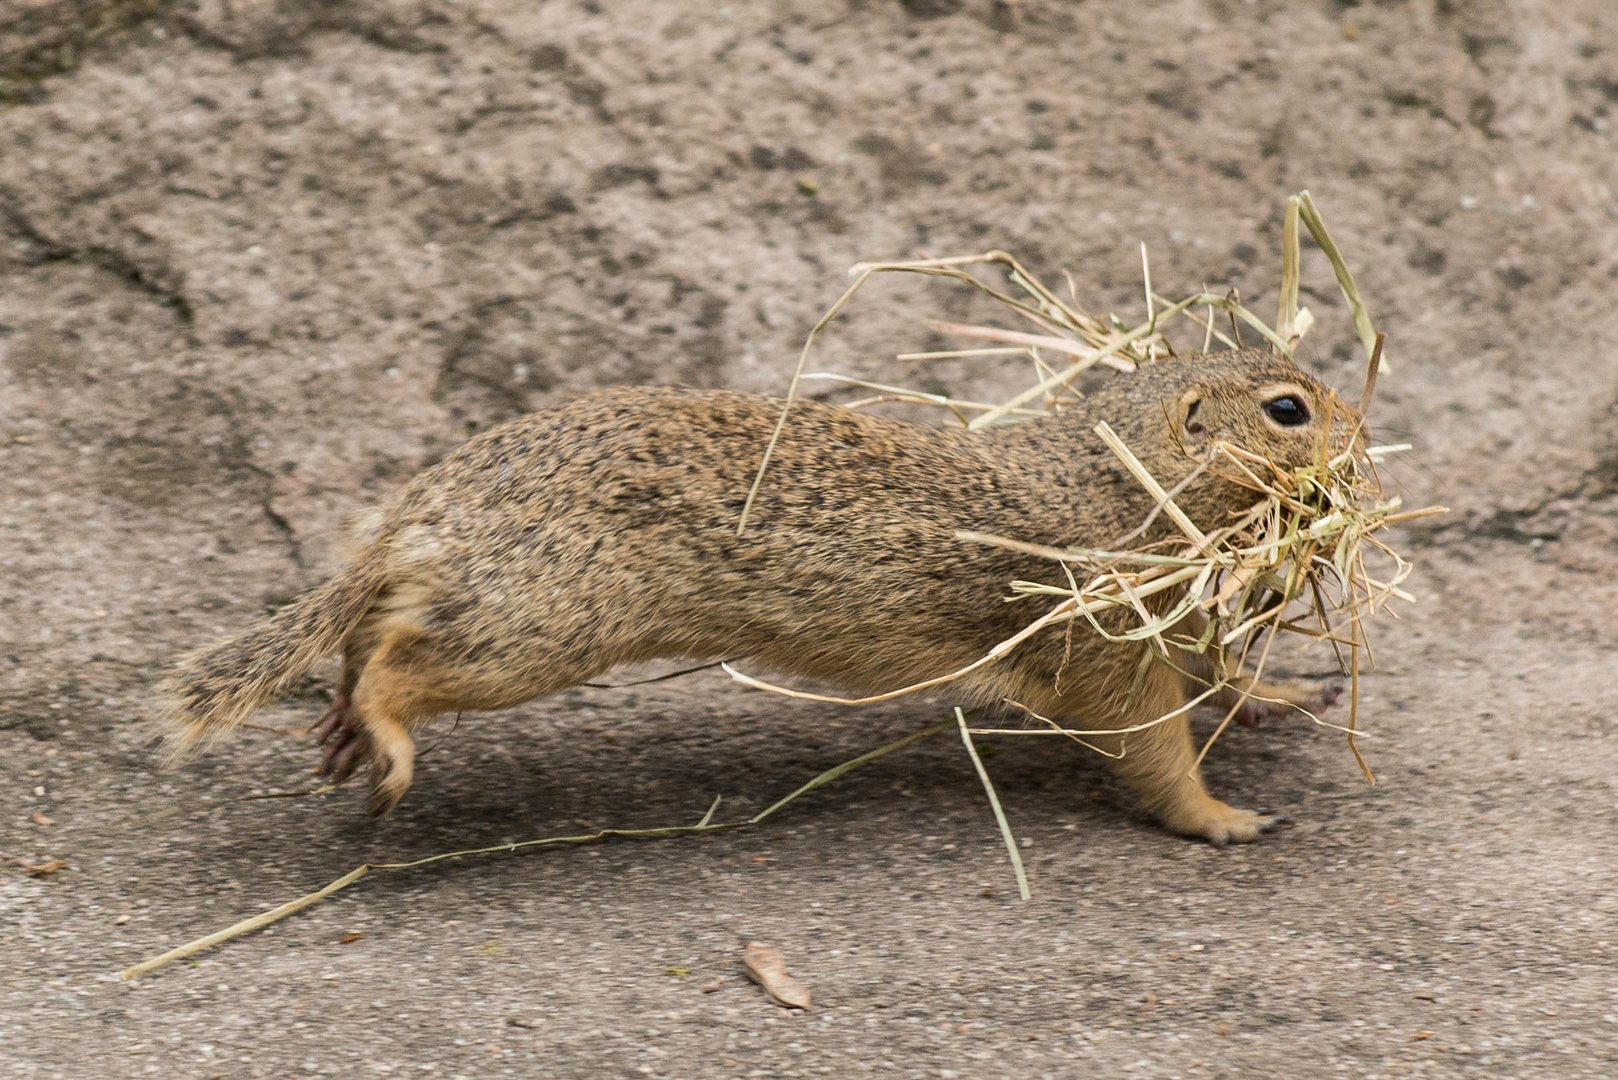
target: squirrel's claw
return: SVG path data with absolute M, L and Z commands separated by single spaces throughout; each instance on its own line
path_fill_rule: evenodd
M 318 775 L 330 778 L 334 784 L 341 784 L 351 777 L 362 756 L 366 741 L 356 722 L 349 694 L 339 694 L 315 729 L 319 745 L 323 747 L 321 762 L 315 770 Z

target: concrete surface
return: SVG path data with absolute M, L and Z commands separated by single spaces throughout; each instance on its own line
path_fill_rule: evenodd
M 8 1075 L 921 1076 L 1607 1076 L 1618 1073 L 1618 738 L 1611 701 L 1618 633 L 1618 12 L 1605 0 L 1363 3 L 885 1 L 771 4 L 482 0 L 8 0 L 0 13 L 0 843 L 0 1054 Z M 1273 310 L 1282 198 L 1310 187 L 1358 271 L 1394 362 L 1373 414 L 1380 435 L 1417 445 L 1389 474 L 1411 502 L 1447 502 L 1453 515 L 1402 535 L 1422 601 L 1381 626 L 1363 705 L 1379 787 L 1365 787 L 1337 735 L 1278 723 L 1222 740 L 1208 767 L 1217 794 L 1290 813 L 1297 825 L 1253 847 L 1219 851 L 1167 837 L 1138 816 L 1092 761 L 1039 740 L 1000 741 L 988 762 L 1028 860 L 1035 899 L 1019 904 L 994 824 L 959 742 L 945 735 L 855 773 L 753 832 L 486 858 L 375 877 L 277 926 L 125 986 L 119 968 L 321 885 L 358 864 L 589 828 L 693 822 L 719 793 L 725 814 L 750 813 L 817 772 L 936 719 L 948 701 L 840 711 L 741 691 L 713 673 L 630 690 L 587 690 L 438 728 L 403 807 L 373 822 L 356 788 L 323 798 L 236 801 L 309 785 L 310 745 L 254 730 L 180 771 L 160 772 L 142 723 L 161 664 L 314 583 L 335 564 L 339 521 L 473 432 L 523 409 L 607 382 L 669 381 L 780 390 L 803 333 L 862 259 L 1007 247 L 1052 276 L 1066 266 L 1094 306 L 1139 311 L 1137 242 L 1148 242 L 1160 290 L 1235 284 L 1260 311 Z M 919 318 L 980 310 L 944 288 L 894 285 L 827 340 L 823 365 L 996 392 L 1023 376 L 987 368 L 905 372 L 883 356 L 932 343 Z M 1329 273 L 1311 261 L 1304 300 L 1322 320 L 1305 355 L 1323 377 L 1356 388 L 1362 364 Z M 808 1015 L 780 1011 L 739 974 L 739 944 L 773 943 L 817 997 Z M 261 720 L 290 727 L 313 721 L 330 684 L 325 674 Z

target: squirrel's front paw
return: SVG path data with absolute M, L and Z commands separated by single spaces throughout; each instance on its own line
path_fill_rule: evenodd
M 1210 798 L 1193 808 L 1165 814 L 1162 821 L 1168 829 L 1182 835 L 1204 839 L 1216 846 L 1224 846 L 1230 843 L 1249 843 L 1286 822 L 1285 818 L 1275 815 L 1239 809 Z

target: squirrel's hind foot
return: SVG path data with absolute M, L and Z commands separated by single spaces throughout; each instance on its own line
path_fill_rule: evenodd
M 350 695 L 346 693 L 339 693 L 315 729 L 318 745 L 322 747 L 322 758 L 315 770 L 317 775 L 329 778 L 333 784 L 342 784 L 349 779 L 365 754 L 367 740 L 359 726 Z
M 315 728 L 322 750 L 322 759 L 314 771 L 334 784 L 346 783 L 362 762 L 369 762 L 369 807 L 372 813 L 380 815 L 392 809 L 409 789 L 413 772 L 413 746 L 407 733 L 396 724 L 392 729 L 376 724 L 377 731 L 369 730 L 357 712 L 350 694 L 340 693 Z

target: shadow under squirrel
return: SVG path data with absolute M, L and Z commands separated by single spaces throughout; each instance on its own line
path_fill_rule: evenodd
M 1050 416 L 976 433 L 931 427 L 804 400 L 794 403 L 742 536 L 737 521 L 783 401 L 740 392 L 670 388 L 612 388 L 515 419 L 474 438 L 415 478 L 357 527 L 349 567 L 231 640 L 188 656 L 162 686 L 168 739 L 176 751 L 225 732 L 335 650 L 344 658 L 339 691 L 319 731 L 327 747 L 321 771 L 345 780 L 362 758 L 369 759 L 373 809 L 390 809 L 411 785 L 414 730 L 439 713 L 504 708 L 576 685 L 618 665 L 658 658 L 746 658 L 749 664 L 868 695 L 923 681 L 968 665 L 1042 612 L 1034 601 L 1005 603 L 1013 579 L 1052 579 L 1049 560 L 955 538 L 963 529 L 1052 546 L 1109 547 L 1143 524 L 1155 502 L 1091 430 L 1104 418 L 1167 489 L 1192 476 L 1203 450 L 1218 439 L 1290 467 L 1316 460 L 1323 437 L 1336 454 L 1364 436 L 1357 411 L 1285 358 L 1248 350 L 1164 359 L 1106 380 L 1094 393 Z M 1052 628 L 947 688 L 962 706 L 994 706 L 1009 698 L 1073 728 L 1121 730 L 1172 712 L 1189 701 L 1191 681 L 1164 663 L 1141 664 L 1145 643 L 1111 643 L 1084 624 Z M 1113 767 L 1169 830 L 1219 843 L 1251 841 L 1278 820 L 1214 800 L 1199 778 L 1184 714 L 1138 732 L 1100 739 Z M 1207 470 L 1174 498 L 1206 530 L 1255 503 L 1256 493 Z M 1309 686 L 1257 686 L 1256 694 L 1301 703 L 1312 698 Z M 1159 520 L 1147 539 L 1168 537 L 1173 526 Z

